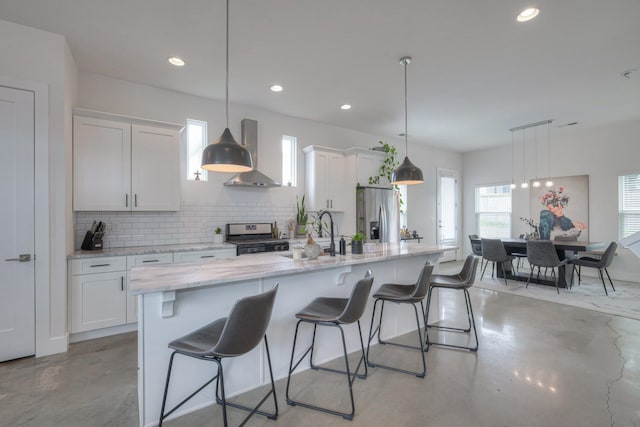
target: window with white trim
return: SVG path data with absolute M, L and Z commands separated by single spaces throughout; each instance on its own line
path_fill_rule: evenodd
M 202 154 L 207 145 L 207 122 L 191 119 L 187 119 L 186 131 L 187 145 L 187 160 L 186 179 L 192 181 L 207 181 L 207 171 L 201 168 Z
M 282 151 L 282 186 L 290 186 L 294 187 L 297 186 L 297 137 L 284 135 L 283 134 L 281 143 Z
M 632 174 L 628 175 L 619 176 L 618 180 L 619 194 L 619 238 L 623 238 L 640 231 L 640 174 Z
M 477 234 L 484 238 L 505 238 L 511 236 L 511 189 L 509 184 L 504 185 L 482 186 L 476 186 L 475 191 L 475 207 Z

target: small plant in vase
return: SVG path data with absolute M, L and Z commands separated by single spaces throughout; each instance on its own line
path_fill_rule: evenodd
M 539 239 L 539 232 L 538 225 L 533 219 L 520 217 L 520 220 L 526 223 L 532 230 L 532 232 L 526 234 L 524 238 L 529 239 L 535 240 Z
M 352 236 L 351 240 L 352 254 L 362 254 L 363 252 L 363 246 L 364 234 L 359 232 Z
M 308 222 L 308 214 L 305 208 L 305 195 L 299 200 L 296 195 L 296 207 L 297 211 L 296 216 L 296 237 L 302 237 L 306 236 L 306 231 L 307 231 L 306 227 Z
M 213 240 L 215 244 L 223 243 L 224 236 L 222 233 L 222 228 L 220 227 L 216 227 L 216 228 L 214 231 L 214 238 Z

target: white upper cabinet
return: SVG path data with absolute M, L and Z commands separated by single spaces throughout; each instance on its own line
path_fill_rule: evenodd
M 82 114 L 74 114 L 74 146 L 73 150 L 74 168 L 73 186 L 74 190 L 73 209 L 77 211 L 176 211 L 180 209 L 179 144 L 179 132 L 183 126 L 82 110 Z
M 128 210 L 131 184 L 131 159 L 130 155 L 131 147 L 131 124 L 86 117 L 74 116 L 73 181 L 73 202 L 74 210 L 109 211 Z
M 370 177 L 378 176 L 380 168 L 384 161 L 386 153 L 379 151 L 361 148 L 352 148 L 345 151 L 346 167 L 351 173 L 355 175 L 355 185 L 368 186 Z M 383 186 L 389 185 L 389 181 L 385 178 L 381 176 L 379 183 L 374 185 Z
M 180 206 L 179 155 L 179 135 L 177 130 L 138 125 L 132 125 L 131 168 L 131 189 L 133 196 L 132 209 L 146 211 L 178 211 Z
M 344 211 L 345 190 L 344 173 L 344 156 L 341 151 L 317 146 L 309 146 L 304 148 L 306 165 L 306 209 L 309 211 L 318 211 L 322 210 L 337 211 Z

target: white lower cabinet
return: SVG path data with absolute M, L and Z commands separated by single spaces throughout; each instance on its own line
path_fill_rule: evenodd
M 125 257 L 109 257 L 78 260 L 72 260 L 70 269 L 72 273 L 70 277 L 71 289 L 69 294 L 70 320 L 70 332 L 75 333 L 120 325 L 126 323 L 127 313 L 127 288 L 126 279 L 127 275 Z M 82 271 L 91 268 L 95 269 L 85 273 Z
M 69 325 L 70 333 L 78 333 L 128 324 L 137 323 L 137 296 L 131 295 L 130 288 L 130 271 L 132 267 L 149 265 L 168 264 L 175 262 L 195 262 L 215 258 L 232 257 L 236 255 L 236 248 L 226 248 L 179 252 L 171 252 L 137 255 L 72 259 L 68 263 L 69 279 Z

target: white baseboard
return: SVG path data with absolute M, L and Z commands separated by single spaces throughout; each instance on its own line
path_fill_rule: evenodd
M 72 343 L 104 337 L 124 333 L 130 332 L 137 331 L 137 323 L 133 323 L 106 328 L 96 330 L 70 334 L 69 338 L 69 342 Z

